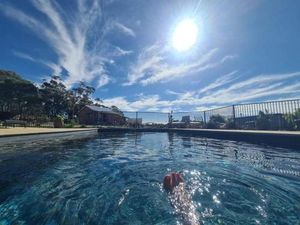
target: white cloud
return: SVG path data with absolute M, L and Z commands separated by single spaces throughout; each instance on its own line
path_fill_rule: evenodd
M 122 85 L 128 86 L 134 84 L 137 82 L 144 77 L 145 77 L 147 72 L 153 70 L 158 70 L 163 58 L 161 55 L 165 50 L 166 49 L 159 48 L 161 47 L 157 44 L 150 46 L 143 49 L 139 55 L 136 63 L 130 67 L 130 70 L 128 76 L 128 81 Z
M 219 50 L 216 48 L 212 49 L 207 52 L 202 52 L 200 53 L 192 59 L 189 58 L 189 62 L 184 61 L 180 63 L 170 63 L 171 48 L 167 46 L 163 46 L 159 44 L 154 44 L 143 49 L 140 53 L 136 61 L 130 68 L 127 79 L 127 83 L 122 84 L 126 86 L 131 85 L 139 83 L 145 86 L 151 84 L 159 82 L 167 82 L 167 81 L 199 72 L 214 68 L 227 61 L 237 57 L 229 55 L 217 60 L 212 61 L 216 56 Z
M 98 88 L 103 87 L 104 86 L 110 82 L 110 80 L 109 76 L 108 76 L 104 74 L 105 75 L 102 75 L 98 81 L 97 89 Z
M 233 82 L 233 81 L 238 78 L 234 76 L 239 71 L 235 71 L 231 72 L 218 78 L 213 82 L 208 85 L 200 90 L 199 93 L 202 93 L 210 91 L 222 86 L 229 83 Z
M 133 111 L 137 109 L 132 108 L 129 101 L 124 97 L 113 97 L 115 98 L 111 98 L 105 99 L 103 100 L 103 104 L 107 106 L 111 106 L 114 105 L 121 109 L 125 111 Z
M 165 93 L 175 96 L 175 99 L 169 100 L 161 99 L 159 95 L 139 95 L 136 100 L 132 101 L 127 100 L 125 97 L 118 97 L 104 100 L 104 104 L 119 106 L 121 109 L 129 111 L 151 111 L 155 109 L 155 111 L 177 110 L 196 110 L 196 111 L 230 105 L 250 101 L 256 101 L 263 97 L 267 97 L 270 100 L 283 99 L 283 95 L 285 99 L 291 97 L 300 96 L 300 83 L 291 83 L 291 78 L 300 80 L 300 72 L 277 74 L 255 75 L 257 76 L 239 81 L 237 76 L 236 78 L 237 70 L 216 79 L 217 80 L 202 89 L 198 90 L 181 93 L 168 90 Z
M 113 27 L 117 29 L 125 34 L 129 36 L 136 37 L 136 35 L 134 31 L 130 28 L 118 22 L 114 21 L 113 23 Z
M 228 56 L 224 56 L 221 60 L 222 63 L 226 62 L 226 61 L 235 59 L 239 56 L 235 55 L 226 55 Z
M 14 50 L 12 50 L 12 53 L 16 56 L 23 59 L 28 60 L 35 63 L 39 63 L 44 65 L 53 70 L 53 75 L 61 75 L 59 74 L 63 71 L 62 70 L 61 66 L 58 65 L 54 63 L 47 61 L 32 57 L 31 55 Z
M 164 92 L 169 95 L 173 95 L 178 96 L 182 94 L 183 93 L 173 91 L 169 89 L 168 89 Z
M 133 53 L 133 51 L 129 50 L 125 50 L 117 46 L 115 47 L 115 51 L 114 55 L 117 56 L 122 56 L 129 55 Z
M 37 60 L 33 58 L 33 57 L 29 55 L 18 51 L 12 50 L 12 53 L 16 56 L 20 58 L 28 60 L 33 62 L 37 62 Z
M 7 17 L 14 19 L 34 32 L 40 38 L 53 49 L 57 56 L 57 62 L 49 62 L 46 60 L 38 60 L 28 55 L 17 53 L 14 54 L 25 59 L 42 63 L 53 69 L 54 74 L 60 73 L 63 69 L 67 71 L 68 75 L 65 81 L 66 85 L 70 86 L 79 81 L 92 82 L 96 77 L 98 80 L 99 87 L 107 84 L 110 80 L 108 73 L 106 69 L 106 64 L 114 61 L 107 56 L 113 57 L 110 53 L 112 49 L 103 50 L 102 46 L 108 44 L 102 39 L 103 31 L 98 22 L 102 20 L 102 9 L 98 0 L 85 1 L 81 0 L 77 0 L 78 11 L 73 12 L 65 12 L 56 1 L 31 0 L 32 6 L 47 18 L 43 20 L 39 18 L 30 16 L 16 8 L 6 4 L 0 4 L 0 12 L 4 13 Z M 118 28 L 122 29 L 123 33 L 133 35 L 133 31 L 119 23 L 116 23 Z M 126 51 L 116 46 L 117 54 L 113 56 L 121 56 L 130 54 L 130 51 Z
M 162 107 L 166 107 L 171 106 L 171 102 L 167 100 L 164 101 L 159 99 L 161 98 L 157 95 L 150 95 L 148 96 L 140 95 L 137 100 L 129 102 L 125 97 L 118 97 L 106 99 L 102 100 L 104 104 L 109 106 L 114 105 L 118 106 L 121 109 L 127 111 L 138 111 L 142 110 L 149 111 L 149 109 L 161 109 Z
M 212 93 L 206 94 L 208 95 L 200 99 L 204 103 L 208 103 L 229 104 L 248 101 L 257 99 L 263 97 L 275 98 L 279 96 L 292 94 L 296 92 L 300 93 L 300 84 L 290 84 L 289 82 L 291 78 L 300 78 L 300 72 L 293 72 L 295 73 L 275 74 L 259 75 L 254 77 L 237 82 L 228 87 L 221 88 Z

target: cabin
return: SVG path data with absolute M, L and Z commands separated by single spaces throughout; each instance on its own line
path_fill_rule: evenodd
M 101 106 L 97 106 L 85 105 L 80 111 L 78 116 L 79 122 L 80 124 L 91 125 L 124 125 L 125 123 L 125 119 L 124 115 L 120 112 L 115 111 L 110 108 Z

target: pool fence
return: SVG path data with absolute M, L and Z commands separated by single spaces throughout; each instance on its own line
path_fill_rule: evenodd
M 123 112 L 128 121 L 127 126 L 136 127 L 148 127 L 146 126 L 181 128 L 200 128 L 223 129 L 248 129 L 271 130 L 300 130 L 300 99 L 292 99 L 294 100 L 271 101 L 267 102 L 238 104 L 217 108 L 200 111 L 178 112 L 174 111 L 168 112 L 131 112 L 127 111 Z

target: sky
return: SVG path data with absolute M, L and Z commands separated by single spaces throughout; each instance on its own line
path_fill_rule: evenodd
M 288 0 L 230 0 L 226 1 L 216 0 L 82 0 L 0 0 L 0 69 L 15 71 L 24 78 L 38 84 L 52 75 L 59 75 L 69 89 L 75 86 L 79 81 L 83 81 L 96 88 L 93 98 L 101 98 L 106 106 L 115 105 L 125 111 L 195 111 L 235 104 L 283 99 L 300 98 L 300 1 Z M 198 30 L 196 42 L 191 48 L 185 51 L 178 51 L 172 44 L 172 39 L 178 24 L 187 19 L 193 20 Z

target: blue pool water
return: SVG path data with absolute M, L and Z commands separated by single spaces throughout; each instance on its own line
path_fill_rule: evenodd
M 0 224 L 46 224 L 50 225 L 67 224 L 182 224 L 183 222 L 170 203 L 170 196 L 162 189 L 162 180 L 169 171 L 180 171 L 185 179 L 186 190 L 191 196 L 202 224 L 300 224 L 300 151 L 238 142 L 203 138 L 169 133 L 108 133 L 98 134 L 86 133 L 84 134 L 37 136 L 33 139 L 26 137 L 17 139 L 11 138 L 0 141 Z

